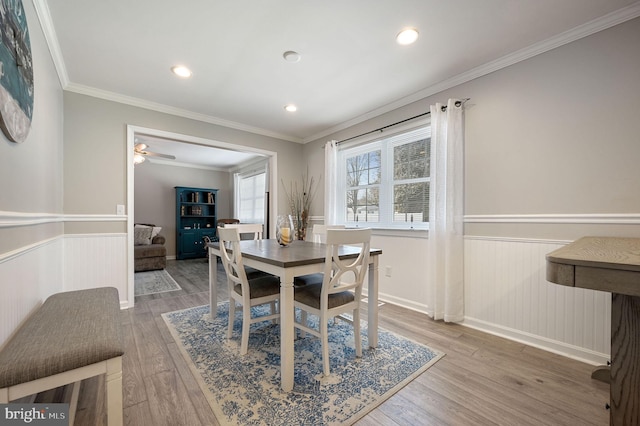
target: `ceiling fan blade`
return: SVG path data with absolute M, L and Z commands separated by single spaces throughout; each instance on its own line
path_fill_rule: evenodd
M 151 156 L 152 157 L 156 157 L 174 160 L 176 159 L 176 157 L 172 155 L 158 153 L 147 151 L 140 151 L 139 153 L 143 155 Z

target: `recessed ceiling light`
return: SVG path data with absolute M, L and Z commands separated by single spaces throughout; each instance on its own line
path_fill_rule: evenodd
M 301 58 L 300 54 L 294 51 L 288 51 L 284 52 L 283 57 L 287 62 L 291 62 L 296 63 L 294 62 L 299 62 Z
M 183 66 L 175 66 L 171 68 L 171 69 L 173 73 L 180 77 L 186 78 L 191 77 L 192 73 L 187 67 Z
M 292 104 L 287 104 L 289 105 L 285 105 L 284 109 L 289 112 L 293 112 L 297 111 L 297 107 L 296 106 Z
M 417 30 L 413 28 L 403 29 L 396 37 L 398 44 L 404 45 L 408 45 L 414 43 L 417 39 L 419 34 Z

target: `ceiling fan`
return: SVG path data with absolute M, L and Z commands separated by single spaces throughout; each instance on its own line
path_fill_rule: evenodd
M 166 154 L 158 153 L 145 150 L 149 147 L 143 143 L 138 143 L 134 145 L 134 164 L 139 164 L 145 161 L 146 156 L 163 158 L 168 159 L 175 160 L 176 156 Z

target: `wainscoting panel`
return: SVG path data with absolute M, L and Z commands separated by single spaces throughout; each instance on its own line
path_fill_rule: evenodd
M 5 253 L 0 256 L 0 307 L 0 348 L 17 328 L 48 296 L 63 290 L 63 238 L 59 237 L 44 241 L 11 253 Z
M 127 267 L 127 234 L 65 234 L 65 256 L 64 267 L 65 275 L 64 290 L 66 291 L 109 286 L 118 288 L 121 306 L 129 306 L 128 296 Z
M 610 335 L 611 297 L 609 293 L 557 285 L 546 281 L 546 254 L 564 245 L 560 242 L 474 237 L 466 237 L 465 245 L 465 325 L 503 336 L 551 351 L 596 364 L 606 363 L 610 353 Z

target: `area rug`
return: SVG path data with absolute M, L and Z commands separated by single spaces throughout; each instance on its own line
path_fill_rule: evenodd
M 217 316 L 212 319 L 208 305 L 163 314 L 163 318 L 221 424 L 248 425 L 350 425 L 367 414 L 440 359 L 444 354 L 386 330 L 379 328 L 379 346 L 374 349 L 368 349 L 366 322 L 362 322 L 363 358 L 355 358 L 352 326 L 339 320 L 329 327 L 331 380 L 317 379 L 322 372 L 321 346 L 319 339 L 308 334 L 295 341 L 294 390 L 288 394 L 280 389 L 280 350 L 279 325 L 268 322 L 251 325 L 248 354 L 243 357 L 239 355 L 241 320 L 238 313 L 232 339 L 227 340 L 228 302 L 217 305 Z M 267 313 L 268 307 L 254 307 L 253 315 Z M 317 317 L 309 315 L 309 322 L 317 321 Z
M 158 293 L 180 290 L 182 289 L 165 269 L 160 270 L 137 272 L 134 275 L 135 282 L 134 283 L 134 295 L 137 296 Z

